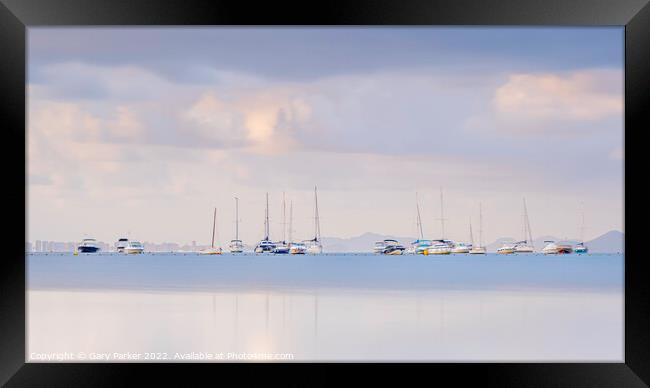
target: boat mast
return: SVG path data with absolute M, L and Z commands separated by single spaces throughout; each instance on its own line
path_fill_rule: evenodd
M 213 223 L 212 238 L 211 243 L 211 247 L 214 248 L 215 233 L 216 227 L 216 207 L 214 208 Z
M 442 233 L 440 238 L 444 240 L 444 222 L 445 220 L 443 210 L 443 196 L 442 187 L 440 187 L 440 197 L 441 215 L 440 219 L 441 223 L 441 231 Z
M 239 240 L 238 235 L 238 224 L 239 220 L 238 211 L 238 199 L 239 198 L 235 197 L 236 207 L 236 229 L 235 240 Z
M 320 233 L 319 216 L 318 207 L 317 192 L 317 188 L 316 185 L 314 190 L 315 198 L 315 241 L 319 241 L 320 239 Z
M 525 198 L 523 198 L 524 209 L 525 229 L 527 231 L 527 235 L 525 235 L 525 238 L 529 240 L 528 242 L 532 248 L 533 246 L 534 248 L 534 243 L 532 239 L 532 234 L 529 221 L 526 204 Z
M 290 201 L 290 205 L 289 220 L 289 236 L 288 234 L 289 239 L 289 243 L 293 242 L 292 237 L 292 214 L 293 214 L 292 210 L 293 206 L 292 205 L 292 201 Z
M 483 204 L 479 203 L 479 246 L 482 247 L 483 247 L 482 242 L 482 205 Z
M 269 240 L 269 219 L 268 192 L 266 194 L 266 201 L 265 220 L 265 240 Z
M 283 242 L 286 243 L 286 230 L 287 226 L 286 221 L 286 209 L 285 192 L 283 192 L 282 212 L 283 214 Z
M 469 227 L 470 235 L 470 242 L 472 246 L 474 245 L 473 234 L 472 227 L 471 216 L 470 219 Z
M 581 242 L 584 246 L 584 235 L 585 223 L 584 204 L 582 204 L 582 225 L 580 231 L 580 236 Z
M 417 220 L 417 225 L 420 236 L 420 239 L 423 239 L 423 232 L 422 227 L 420 210 L 419 205 L 418 194 L 416 191 L 416 200 Z

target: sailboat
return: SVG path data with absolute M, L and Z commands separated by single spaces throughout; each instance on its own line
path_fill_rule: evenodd
M 289 254 L 289 246 L 286 242 L 286 208 L 285 195 L 283 191 L 282 214 L 283 212 L 283 237 L 282 241 L 276 243 L 274 250 L 273 248 L 273 253 L 278 254 Z
M 322 253 L 322 247 L 320 229 L 319 216 L 317 194 L 317 188 L 315 185 L 314 192 L 315 204 L 314 211 L 315 233 L 313 239 L 303 241 L 307 247 L 307 253 L 314 254 L 318 254 Z
M 443 201 L 443 197 L 442 188 L 440 188 L 440 195 L 441 215 L 440 219 L 441 223 L 441 239 L 437 240 L 434 240 L 432 245 L 427 248 L 427 254 L 450 254 L 452 250 L 453 242 L 449 240 L 444 240 L 444 224 Z
M 208 254 L 212 255 L 217 254 L 221 254 L 223 250 L 219 247 L 215 247 L 214 242 L 215 244 L 216 223 L 216 208 L 214 209 L 212 234 L 211 246 L 212 247 L 204 249 L 199 252 L 201 254 Z
M 472 248 L 471 248 L 469 253 L 472 254 L 486 254 L 486 249 L 483 245 L 482 236 L 482 212 L 481 203 L 479 203 L 479 242 L 478 246 L 474 246 L 472 240 Z
M 524 216 L 523 214 L 524 232 L 524 240 L 515 243 L 515 253 L 533 253 L 534 249 L 532 236 L 527 210 L 525 198 L 523 200 Z
M 236 210 L 235 219 L 235 239 L 231 240 L 230 244 L 229 245 L 229 249 L 231 253 L 242 253 L 243 251 L 243 244 L 242 240 L 239 239 L 238 232 L 239 230 L 238 225 L 239 221 L 238 210 L 238 199 L 239 198 L 235 197 Z
M 454 244 L 452 248 L 452 253 L 460 253 L 462 254 L 469 253 L 473 245 L 473 235 L 472 231 L 471 218 L 470 219 L 469 227 L 470 233 L 470 243 L 465 243 L 459 242 Z
M 289 240 L 289 254 L 306 254 L 307 248 L 304 243 L 299 243 L 293 242 L 293 226 L 292 222 L 293 218 L 293 204 L 290 200 L 289 232 L 288 236 Z
M 416 191 L 416 217 L 417 227 L 419 235 L 419 238 L 411 243 L 411 247 L 408 252 L 409 253 L 420 254 L 424 254 L 432 244 L 432 240 L 425 240 L 423 237 L 423 233 L 421 217 L 418 196 Z
M 581 229 L 580 235 L 581 233 L 580 243 L 577 244 L 573 250 L 574 253 L 578 253 L 580 254 L 584 253 L 588 253 L 588 248 L 589 247 L 585 246 L 584 239 L 584 228 L 585 230 L 584 221 L 584 210 L 583 208 L 582 217 L 582 225 L 580 231 Z
M 269 214 L 268 197 L 268 193 L 266 193 L 266 199 L 265 220 L 264 224 L 265 232 L 265 236 L 257 245 L 254 250 L 255 253 L 259 253 L 272 252 L 275 247 L 275 243 L 271 242 L 269 238 Z

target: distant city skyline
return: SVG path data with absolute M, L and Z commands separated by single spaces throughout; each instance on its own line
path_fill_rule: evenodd
M 590 240 L 611 230 L 623 231 L 623 27 L 545 28 L 225 28 L 28 28 L 28 80 L 27 241 L 79 241 L 86 236 L 109 242 L 126 235 L 141 241 L 210 243 L 213 208 L 217 208 L 217 235 L 222 246 L 234 238 L 235 197 L 240 198 L 240 238 L 250 246 L 263 237 L 265 193 L 270 195 L 271 239 L 282 237 L 282 196 L 293 203 L 295 240 L 313 237 L 313 186 L 318 186 L 322 236 L 348 238 L 370 232 L 399 236 L 415 236 L 415 197 L 418 192 L 425 238 L 440 238 L 440 188 L 444 196 L 445 238 L 468 241 L 470 219 L 475 236 L 478 230 L 478 206 L 482 204 L 484 241 L 523 235 L 523 200 L 525 196 L 533 236 L 580 237 L 583 211 L 585 216 L 584 239 Z

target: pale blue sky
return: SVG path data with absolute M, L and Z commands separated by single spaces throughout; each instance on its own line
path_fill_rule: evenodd
M 440 233 L 438 191 L 443 185 L 449 237 L 466 240 L 469 218 L 477 219 L 478 201 L 483 202 L 486 239 L 521 234 L 521 197 L 527 197 L 533 233 L 577 238 L 579 213 L 584 205 L 588 238 L 623 226 L 623 28 L 394 28 L 29 28 L 29 105 L 29 239 L 76 240 L 87 234 L 110 241 L 127 231 L 143 241 L 207 241 L 212 207 L 218 206 L 224 241 L 231 239 L 233 195 L 242 198 L 242 235 L 247 241 L 261 238 L 264 191 L 271 192 L 275 230 L 280 228 L 279 202 L 283 191 L 295 202 L 295 236 L 310 232 L 311 186 L 320 185 L 324 236 L 350 237 L 367 231 L 398 235 L 414 235 L 414 191 L 421 192 L 426 231 L 432 238 Z

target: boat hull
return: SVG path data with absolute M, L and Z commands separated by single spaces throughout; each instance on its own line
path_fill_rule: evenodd
M 497 250 L 498 255 L 499 254 L 513 254 L 515 253 L 515 249 L 513 248 L 501 248 Z
M 222 250 L 219 248 L 209 248 L 199 252 L 199 254 L 206 255 L 218 255 L 222 254 Z
M 482 247 L 474 247 L 476 248 L 472 248 L 469 252 L 471 254 L 485 254 L 487 253 L 486 248 Z
M 144 251 L 144 249 L 142 248 L 124 248 L 123 253 L 130 254 L 142 254 Z
M 95 253 L 99 251 L 100 249 L 99 247 L 89 246 L 79 246 L 77 249 L 79 253 Z

